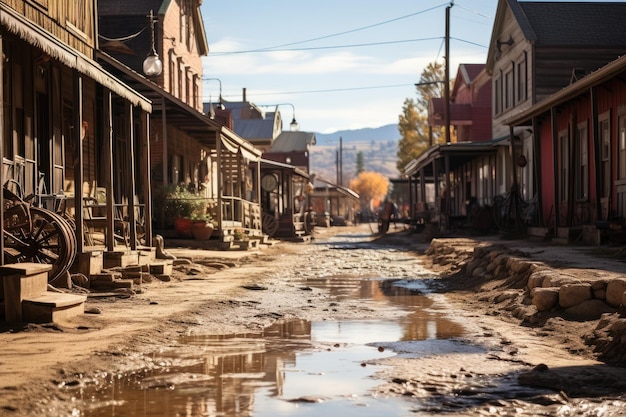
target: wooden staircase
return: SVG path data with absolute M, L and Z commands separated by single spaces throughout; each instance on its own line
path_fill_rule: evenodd
M 20 263 L 0 266 L 0 294 L 3 298 L 1 303 L 4 307 L 4 319 L 8 322 L 29 322 L 40 323 L 57 322 L 84 313 L 84 304 L 87 296 L 65 293 L 60 293 L 48 291 L 48 274 L 53 265 L 36 263 Z

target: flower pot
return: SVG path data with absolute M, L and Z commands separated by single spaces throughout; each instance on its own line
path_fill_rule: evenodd
M 192 230 L 192 220 L 187 218 L 179 217 L 174 217 L 174 228 L 178 236 L 184 238 L 189 238 L 193 237 Z
M 212 223 L 204 221 L 194 221 L 192 224 L 192 232 L 194 239 L 199 240 L 209 240 L 214 230 L 214 227 Z

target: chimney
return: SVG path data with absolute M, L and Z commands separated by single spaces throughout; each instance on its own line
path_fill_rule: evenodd
M 242 102 L 243 100 L 244 104 L 247 100 L 246 99 L 246 88 L 244 88 L 246 87 L 242 88 L 243 98 Z

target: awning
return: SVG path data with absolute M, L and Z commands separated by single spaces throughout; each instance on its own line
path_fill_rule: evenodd
M 4 3 L 0 3 L 0 22 L 4 28 L 24 41 L 42 50 L 56 60 L 69 67 L 91 78 L 111 91 L 147 112 L 152 113 L 152 106 L 149 100 L 127 86 L 106 71 L 95 61 L 64 44 L 40 27 L 36 25 L 17 13 Z
M 109 71 L 113 72 L 128 84 L 153 101 L 153 119 L 164 117 L 167 124 L 176 127 L 206 147 L 216 149 L 218 139 L 224 147 L 234 154 L 241 153 L 243 157 L 251 161 L 259 161 L 262 152 L 235 133 L 181 100 L 144 77 L 114 58 L 101 51 L 97 51 L 97 57 Z
M 225 128 L 222 128 L 220 137 L 222 146 L 224 146 L 230 152 L 234 154 L 240 153 L 244 159 L 250 162 L 256 162 L 260 160 L 261 155 L 261 151 L 255 148 L 246 141 L 238 137 L 232 132 Z

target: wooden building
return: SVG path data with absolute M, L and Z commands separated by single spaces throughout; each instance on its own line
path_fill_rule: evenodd
M 104 69 L 94 59 L 97 46 L 96 2 L 92 0 L 77 2 L 50 0 L 1 0 L 0 4 L 1 50 L 0 72 L 3 82 L 1 91 L 2 183 L 12 193 L 3 195 L 3 262 L 47 262 L 52 264 L 51 280 L 59 278 L 71 265 L 88 275 L 92 272 L 90 259 L 95 258 L 96 271 L 126 255 L 137 259 L 139 248 L 150 253 L 151 229 L 142 219 L 151 217 L 149 162 L 149 114 L 152 110 L 151 102 Z M 16 202 L 19 197 L 26 199 L 30 217 L 20 224 L 15 213 Z M 95 241 L 93 231 L 95 227 L 103 233 L 104 239 Z
M 209 51 L 201 15 L 199 1 L 183 1 L 145 0 L 134 2 L 119 0 L 99 1 L 99 21 L 103 44 L 98 59 L 106 68 L 153 102 L 153 128 L 150 135 L 151 151 L 151 177 L 153 186 L 162 190 L 177 186 L 192 190 L 204 198 L 217 226 L 213 236 L 227 247 L 236 230 L 243 229 L 248 236 L 258 236 L 262 234 L 259 179 L 259 163 L 261 152 L 227 126 L 212 118 L 212 114 L 204 114 L 201 90 L 203 76 L 201 58 Z M 147 74 L 143 65 L 145 54 L 152 50 L 160 57 L 162 70 L 154 74 Z M 160 228 L 172 228 L 171 219 L 163 219 Z M 143 28 L 152 23 L 154 37 Z
M 537 176 L 536 147 L 532 127 L 517 128 L 511 133 L 505 121 L 516 114 L 526 110 L 580 78 L 607 64 L 626 52 L 626 28 L 621 20 L 626 14 L 626 2 L 548 2 L 499 0 L 486 63 L 486 67 L 493 80 L 493 110 L 492 137 L 498 138 L 510 135 L 513 139 L 517 155 L 524 158 L 526 164 L 515 164 L 510 155 L 502 155 L 496 177 L 496 195 L 504 195 L 510 191 L 515 177 L 521 200 L 528 203 L 536 198 L 542 178 Z
M 294 240 L 307 240 L 315 225 L 315 214 L 310 211 L 310 196 L 313 186 L 309 181 L 310 177 L 306 172 L 292 165 L 269 160 L 261 159 L 261 197 L 263 232 L 272 237 Z
M 541 233 L 550 237 L 567 241 L 580 240 L 590 243 L 599 243 L 603 232 L 612 224 L 611 229 L 623 232 L 626 221 L 626 83 L 626 57 L 622 57 L 584 77 L 522 112 L 504 121 L 513 129 L 517 127 L 532 127 L 538 156 L 536 169 L 542 180 L 539 184 L 538 210 L 539 214 L 537 226 L 542 229 Z
M 485 64 L 463 64 L 459 66 L 451 94 L 450 113 L 450 123 L 457 133 L 458 142 L 434 145 L 406 166 L 405 173 L 409 181 L 409 218 L 411 223 L 418 224 L 429 222 L 437 224 L 442 231 L 459 226 L 470 226 L 490 229 L 490 225 L 472 223 L 477 217 L 471 218 L 469 210 L 491 205 L 495 192 L 493 173 L 498 165 L 498 153 L 504 153 L 502 140 L 491 140 L 491 78 L 485 70 Z M 444 125 L 444 99 L 434 97 L 429 104 L 429 125 Z
M 310 204 L 317 216 L 317 224 L 321 226 L 344 226 L 349 223 L 354 224 L 356 217 L 356 213 L 359 209 L 360 201 L 359 195 L 351 189 L 341 186 L 323 178 L 316 176 L 314 180 L 314 189 L 310 196 Z
M 433 207 L 440 211 L 444 202 L 444 213 L 455 218 L 466 215 L 467 203 L 476 201 L 479 207 L 492 207 L 495 221 L 500 229 L 524 233 L 527 227 L 546 223 L 536 205 L 543 192 L 546 172 L 541 170 L 542 152 L 532 125 L 516 125 L 511 128 L 507 123 L 516 115 L 533 107 L 570 84 L 621 56 L 626 50 L 626 29 L 620 20 L 626 13 L 626 2 L 548 2 L 499 0 L 485 68 L 487 75 L 491 77 L 491 145 L 482 142 L 477 146 L 455 145 L 437 145 L 435 149 L 429 150 L 408 167 L 410 175 L 415 176 L 425 167 L 423 178 L 415 183 L 428 185 L 430 181 L 437 185 Z M 459 95 L 451 95 L 451 123 L 461 136 L 476 142 L 478 136 L 465 130 L 473 130 L 474 126 L 466 123 L 468 109 L 456 105 Z M 433 100 L 430 117 L 431 123 L 441 120 L 443 104 Z M 454 91 L 464 73 L 458 71 Z M 416 213 L 423 213 L 429 207 L 415 207 Z M 485 151 L 484 155 L 470 156 L 481 148 Z M 457 160 L 457 172 L 453 172 L 453 154 Z M 419 200 L 419 188 L 415 185 L 414 192 Z M 458 164 L 458 160 L 464 154 L 466 161 Z M 433 217 L 439 221 L 443 216 Z M 437 181 L 439 174 L 443 180 Z M 431 163 L 432 169 L 426 168 Z

